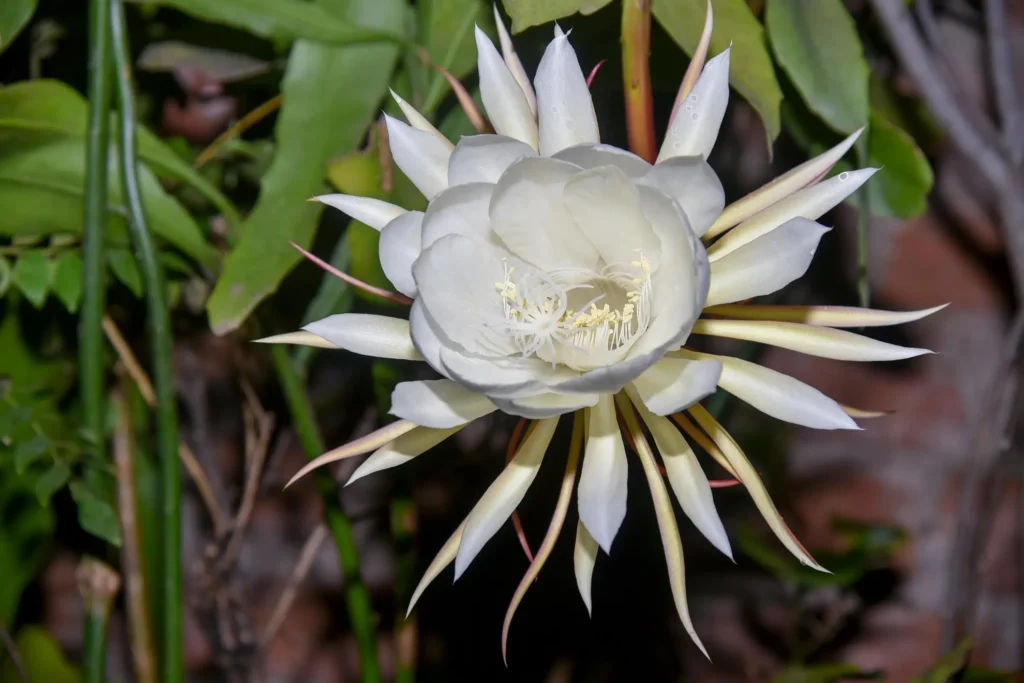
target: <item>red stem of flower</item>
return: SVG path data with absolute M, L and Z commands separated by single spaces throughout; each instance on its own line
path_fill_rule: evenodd
M 339 270 L 300 246 L 293 242 L 289 243 L 306 258 L 327 272 L 341 279 L 351 285 L 373 294 L 394 302 L 410 306 L 413 304 L 413 300 L 401 294 L 373 286 Z
M 514 429 L 509 441 L 506 454 L 506 465 L 510 462 L 514 456 L 525 429 L 528 422 L 526 418 L 521 418 Z M 512 514 L 512 522 L 521 546 L 528 560 L 532 564 L 534 561 L 534 555 L 530 547 L 527 539 L 517 510 Z
M 656 157 L 656 146 L 654 124 L 652 87 L 649 67 L 651 20 L 651 0 L 624 0 L 621 31 L 624 88 L 626 101 L 626 117 L 629 146 L 630 150 L 642 158 L 653 163 Z

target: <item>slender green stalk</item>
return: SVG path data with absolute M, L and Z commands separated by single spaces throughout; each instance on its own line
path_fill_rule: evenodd
M 110 77 L 109 4 L 107 0 L 89 0 L 89 43 L 88 86 L 89 108 L 86 148 L 86 165 L 83 238 L 83 286 L 79 338 L 80 381 L 84 428 L 97 453 L 104 454 L 104 374 L 101 320 L 105 304 L 104 261 L 104 241 L 107 224 L 107 159 L 109 143 L 109 110 L 111 94 Z
M 173 385 L 172 356 L 172 336 L 165 281 L 147 223 L 138 178 L 135 139 L 136 131 L 130 61 L 122 0 L 110 0 L 112 9 L 112 29 L 117 77 L 121 140 L 120 156 L 121 176 L 129 209 L 132 243 L 144 277 L 147 303 L 147 322 L 152 352 L 152 374 L 155 388 L 158 438 L 157 451 L 160 464 L 161 491 L 162 603 L 158 612 L 161 620 L 159 631 L 162 644 L 160 661 L 163 683 L 178 683 L 183 680 L 183 650 L 181 528 L 181 483 L 178 450 L 178 423 Z
M 321 470 L 316 473 L 316 485 L 324 500 L 326 522 L 335 540 L 346 587 L 346 601 L 348 613 L 358 646 L 363 683 L 380 683 L 381 677 L 377 657 L 375 620 L 368 592 L 361 578 L 358 554 L 349 520 L 341 509 L 337 484 L 329 474 Z M 325 450 L 307 393 L 285 347 L 275 344 L 271 349 L 271 354 L 298 436 L 309 458 L 315 458 Z
M 105 683 L 105 655 L 106 627 L 112 604 L 120 585 L 120 578 L 114 570 L 102 562 L 86 556 L 80 563 L 76 571 L 76 577 L 78 588 L 84 604 L 85 625 L 82 659 L 82 683 Z
M 626 104 L 626 119 L 630 151 L 653 164 L 657 153 L 654 124 L 652 87 L 649 68 L 651 24 L 651 0 L 623 0 L 623 9 L 621 31 L 624 88 Z
M 866 184 L 859 190 L 858 201 L 858 266 L 857 271 L 858 275 L 857 286 L 859 305 L 866 308 L 870 305 L 869 260 L 869 243 L 871 220 L 870 195 L 868 185 Z M 856 148 L 859 166 L 868 167 L 868 142 L 871 130 L 866 126 L 858 142 Z

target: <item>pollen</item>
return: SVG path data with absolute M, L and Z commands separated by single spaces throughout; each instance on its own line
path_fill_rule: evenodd
M 515 269 L 503 259 L 503 279 L 493 284 L 500 299 L 505 319 L 505 330 L 525 357 L 537 355 L 556 363 L 560 359 L 580 359 L 580 353 L 596 358 L 605 353 L 620 351 L 645 331 L 649 323 L 652 296 L 651 265 L 641 252 L 637 260 L 608 267 L 600 273 L 592 273 L 585 277 L 576 271 L 543 274 L 533 273 L 520 277 L 515 277 Z M 596 294 L 587 302 L 587 290 Z M 570 301 L 583 304 L 570 309 Z

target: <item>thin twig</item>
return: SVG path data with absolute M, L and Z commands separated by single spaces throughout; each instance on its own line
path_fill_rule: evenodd
M 135 384 L 141 396 L 150 408 L 155 408 L 156 398 L 152 383 L 114 321 L 105 315 L 102 322 L 103 330 L 108 340 L 115 350 L 121 363 Z M 229 527 L 228 521 L 214 494 L 210 481 L 195 455 L 183 441 L 179 441 L 178 454 L 190 475 L 210 516 L 215 536 L 219 537 L 226 532 Z
M 964 484 L 959 510 L 949 582 L 949 617 L 944 627 L 942 642 L 943 650 L 948 651 L 963 639 L 970 625 L 971 615 L 976 605 L 975 594 L 976 582 L 974 577 L 979 558 L 979 550 L 983 547 L 994 506 L 983 515 L 976 515 L 975 511 L 981 490 L 986 490 L 994 479 L 1002 454 L 1008 450 L 1020 386 L 1022 341 L 1024 343 L 1024 309 L 1020 309 L 1016 315 L 1003 346 L 1002 361 L 996 371 L 996 386 L 987 393 L 972 436 L 971 466 Z
M 247 402 L 245 409 L 246 433 L 246 450 L 245 457 L 247 476 L 242 498 L 234 523 L 230 538 L 219 561 L 220 571 L 226 571 L 235 561 L 241 548 L 242 540 L 255 503 L 274 428 L 275 418 L 273 414 L 264 410 L 248 382 L 243 380 L 242 385 Z
M 945 81 L 937 71 L 921 37 L 916 28 L 903 0 L 870 0 L 902 65 L 915 80 L 936 119 L 948 132 L 951 140 L 965 156 L 973 161 L 989 182 L 998 187 L 1004 187 L 1008 181 L 1008 170 L 1006 162 L 999 150 L 994 148 L 975 128 L 968 119 Z
M 956 99 L 961 105 L 964 114 L 974 128 L 992 144 L 998 144 L 999 138 L 996 130 L 982 109 L 974 103 L 960 82 L 957 70 L 946 48 L 947 41 L 942 36 L 931 0 L 916 0 L 913 4 L 916 16 L 921 26 L 923 34 L 938 71 Z
M 198 155 L 194 163 L 196 170 L 215 158 L 222 145 L 232 139 L 239 137 L 247 130 L 268 116 L 279 108 L 282 102 L 282 95 L 279 94 L 260 105 L 245 115 L 236 123 L 221 134 Z
M 260 639 L 260 647 L 264 648 L 272 642 L 280 629 L 297 596 L 299 588 L 310 570 L 320 548 L 327 536 L 328 530 L 324 524 L 320 522 L 309 536 L 302 547 L 299 559 L 292 572 L 282 592 Z
M 11 634 L 1 619 L 0 621 L 0 637 L 22 682 L 23 683 L 31 683 L 31 680 L 25 667 L 15 642 Z
M 121 523 L 123 542 L 121 551 L 122 567 L 125 577 L 125 586 L 130 642 L 136 677 L 140 683 L 155 683 L 156 679 L 152 634 L 147 607 L 147 594 L 137 517 L 134 467 L 132 463 L 134 448 L 131 419 L 125 399 L 120 393 L 114 393 L 113 400 L 117 415 L 113 452 L 117 483 L 118 505 L 118 515 Z
M 1005 0 L 985 0 L 985 12 L 992 83 L 1001 121 L 1003 137 L 1013 162 L 1019 165 L 1024 159 L 1024 102 L 1021 98 L 1014 75 L 1012 54 L 1008 34 L 1008 22 L 1007 9 Z

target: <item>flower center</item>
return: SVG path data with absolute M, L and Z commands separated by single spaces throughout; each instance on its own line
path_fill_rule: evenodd
M 598 367 L 617 360 L 648 327 L 652 299 L 651 265 L 641 252 L 637 260 L 624 264 L 614 264 L 597 273 L 575 269 L 516 277 L 515 268 L 504 264 L 504 280 L 495 283 L 495 288 L 502 301 L 506 331 L 525 357 L 536 355 L 555 364 L 561 363 L 578 368 Z

